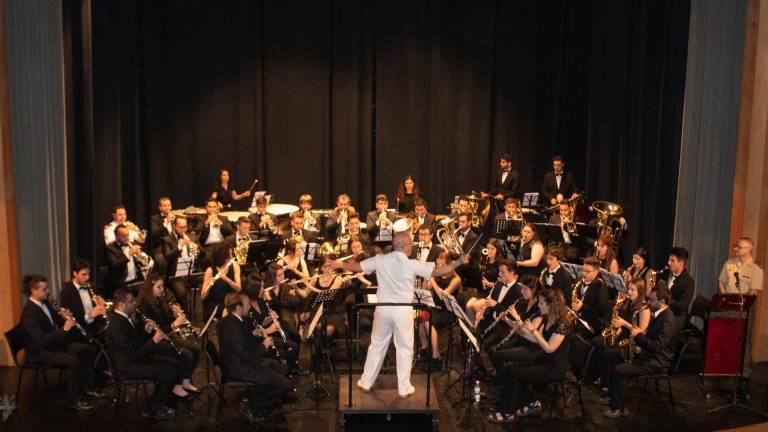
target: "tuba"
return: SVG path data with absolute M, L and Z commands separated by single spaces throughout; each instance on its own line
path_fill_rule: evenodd
M 436 233 L 437 239 L 441 246 L 448 252 L 452 259 L 456 259 L 464 253 L 460 242 L 456 236 L 452 224 L 452 218 L 447 218 L 440 222 L 444 226 L 438 229 Z

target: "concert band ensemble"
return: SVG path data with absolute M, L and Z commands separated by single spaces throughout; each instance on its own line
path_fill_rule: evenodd
M 471 191 L 445 206 L 427 201 L 413 176 L 405 176 L 393 196 L 378 194 L 374 203 L 355 203 L 346 193 L 338 196 L 332 209 L 318 209 L 309 194 L 302 194 L 295 204 L 274 202 L 268 193 L 255 191 L 256 181 L 247 189 L 237 192 L 223 169 L 203 206 L 174 209 L 171 197 L 160 198 L 145 230 L 129 220 L 125 206 L 115 205 L 109 223 L 103 227 L 104 252 L 100 267 L 78 257 L 72 264 L 70 278 L 55 296 L 44 275 L 24 275 L 22 291 L 28 297 L 19 326 L 28 362 L 66 370 L 67 394 L 72 410 L 91 410 L 112 380 L 148 380 L 155 385 L 142 414 L 157 420 L 173 419 L 178 402 L 193 401 L 204 388 L 192 379 L 195 369 L 210 358 L 219 369 L 223 382 L 246 382 L 247 396 L 240 403 L 240 412 L 251 421 L 285 421 L 282 405 L 297 400 L 296 380 L 307 373 L 333 373 L 339 337 L 355 328 L 370 328 L 370 339 L 358 390 L 373 393 L 391 340 L 395 341 L 398 396 L 405 399 L 417 391 L 410 381 L 413 364 L 441 371 L 452 366 L 443 334 L 457 332 L 459 348 L 472 363 L 467 373 L 494 399 L 487 422 L 509 423 L 543 409 L 532 387 L 566 379 L 587 352 L 594 350 L 588 370 L 579 371 L 598 385 L 604 417 L 628 416 L 626 378 L 665 372 L 673 365 L 679 334 L 689 326 L 689 311 L 697 288 L 688 270 L 689 251 L 671 244 L 664 269 L 651 269 L 647 250 L 635 244 L 630 264 L 618 259 L 629 226 L 620 205 L 606 201 L 587 201 L 561 157 L 555 156 L 538 192 L 523 192 L 511 155 L 503 154 L 488 191 Z M 735 257 L 724 263 L 719 279 L 719 292 L 752 295 L 762 288 L 763 273 L 752 258 L 753 240 L 741 237 L 734 247 Z M 419 292 L 432 299 L 427 309 L 408 306 Z M 302 364 L 301 350 L 309 350 L 310 364 Z M 354 308 L 359 303 L 383 304 L 371 309 Z

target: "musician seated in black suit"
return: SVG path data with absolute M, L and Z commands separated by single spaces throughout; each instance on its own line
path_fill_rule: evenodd
M 608 409 L 603 412 L 604 417 L 615 418 L 628 415 L 625 393 L 626 379 L 629 377 L 660 373 L 667 371 L 672 365 L 673 358 L 675 354 L 677 326 L 675 317 L 669 305 L 671 295 L 668 289 L 662 285 L 652 290 L 649 296 L 648 302 L 653 314 L 645 335 L 640 327 L 633 327 L 630 334 L 636 346 L 634 360 L 632 364 L 621 362 L 613 367 L 609 379 L 609 396 L 601 399 L 600 403 L 609 405 Z
M 470 248 L 475 244 L 478 236 L 472 229 L 470 222 L 471 222 L 471 217 L 470 213 L 460 213 L 458 216 L 458 229 L 454 232 L 460 244 L 464 253 L 469 253 Z M 473 250 L 472 254 L 476 255 L 477 251 Z
M 265 337 L 260 344 L 255 337 L 259 334 L 258 330 L 253 329 L 244 321 L 250 309 L 250 302 L 248 296 L 237 292 L 233 292 L 226 295 L 224 303 L 228 313 L 218 324 L 218 335 L 222 372 L 225 381 L 238 381 L 255 383 L 259 386 L 249 389 L 248 399 L 241 402 L 241 412 L 249 421 L 262 420 L 273 406 L 278 405 L 286 394 L 292 390 L 292 383 L 283 375 L 267 367 L 262 363 L 265 352 L 273 346 L 275 341 L 270 337 Z
M 586 257 L 582 269 L 582 279 L 574 288 L 576 291 L 571 294 L 577 298 L 572 299 L 572 308 L 578 315 L 583 320 L 591 327 L 592 333 L 577 324 L 585 337 L 591 339 L 595 337 L 599 337 L 603 329 L 610 319 L 611 309 L 609 302 L 609 298 L 608 289 L 602 280 L 598 278 L 599 272 L 599 263 L 595 257 Z
M 195 240 L 195 235 L 191 233 L 188 234 L 188 221 L 186 217 L 182 216 L 178 216 L 174 220 L 173 224 L 174 234 L 164 237 L 162 250 L 166 263 L 166 276 L 169 287 L 184 310 L 188 310 L 188 287 L 187 278 L 194 270 L 197 261 L 201 261 L 204 253 L 203 249 Z
M 591 249 L 591 246 L 587 246 L 587 240 L 583 239 L 578 236 L 578 232 L 572 232 L 567 229 L 567 224 L 575 224 L 574 217 L 571 206 L 568 201 L 563 200 L 559 202 L 559 212 L 558 212 L 549 217 L 549 224 L 560 225 L 563 239 L 563 245 L 564 259 L 569 262 L 576 262 L 580 255 L 579 250 L 586 250 Z
M 544 247 L 539 238 L 534 225 L 526 222 L 521 230 L 521 244 L 518 250 L 517 263 L 520 275 L 531 275 L 535 277 L 539 276 L 540 272 L 545 266 L 545 262 L 544 258 L 545 252 Z
M 671 299 L 668 304 L 674 315 L 677 323 L 677 330 L 683 329 L 686 325 L 688 321 L 688 312 L 695 293 L 695 282 L 686 268 L 686 264 L 689 256 L 687 250 L 682 247 L 673 247 L 670 252 L 669 258 L 667 264 L 669 268 L 669 276 L 665 283 L 670 292 Z
M 123 225 L 117 225 L 115 229 L 115 236 L 116 240 L 105 247 L 105 258 L 108 268 L 105 278 L 105 294 L 109 297 L 111 293 L 118 288 L 144 279 L 141 267 L 138 258 L 142 252 L 140 246 L 129 242 L 129 231 L 127 227 Z
M 203 302 L 203 310 L 206 320 L 216 309 L 216 316 L 220 317 L 224 310 L 224 300 L 226 295 L 231 292 L 239 292 L 241 289 L 241 274 L 240 267 L 237 262 L 233 259 L 233 251 L 226 243 L 222 243 L 213 247 L 211 251 L 211 265 L 205 271 L 203 277 L 203 282 L 201 290 L 201 299 Z
M 23 293 L 29 298 L 22 311 L 20 326 L 22 326 L 27 363 L 66 369 L 69 406 L 76 411 L 84 411 L 94 408 L 85 398 L 103 398 L 103 394 L 92 390 L 93 364 L 97 349 L 91 345 L 77 342 L 70 342 L 69 335 L 76 323 L 74 319 L 64 319 L 48 301 L 50 291 L 45 277 L 33 274 L 23 276 Z
M 537 329 L 542 321 L 538 304 L 538 299 L 541 288 L 536 279 L 531 276 L 525 276 L 519 281 L 521 297 L 515 304 L 507 309 L 507 313 L 495 327 L 482 337 L 482 348 L 488 355 L 497 373 L 505 367 L 510 366 L 506 363 L 515 362 L 520 366 L 525 362 L 534 361 L 538 355 L 537 344 L 519 336 L 520 332 L 517 321 L 531 321 Z
M 417 198 L 414 202 L 414 216 L 415 222 L 419 227 L 425 225 L 429 227 L 431 232 L 434 234 L 437 229 L 435 215 L 428 212 L 426 200 L 422 198 Z
M 568 271 L 561 267 L 561 263 L 564 259 L 562 246 L 554 245 L 549 247 L 545 258 L 546 260 L 547 268 L 542 271 L 540 279 L 543 287 L 556 289 L 563 293 L 566 305 L 571 306 L 573 278 Z
M 412 259 L 417 259 L 422 262 L 434 262 L 443 249 L 442 247 L 432 242 L 433 233 L 428 225 L 420 225 L 418 233 L 418 245 L 412 249 Z
M 267 213 L 267 199 L 263 195 L 255 199 L 256 208 L 256 212 L 250 214 L 248 217 L 250 221 L 252 230 L 259 231 L 259 237 L 266 237 L 269 233 L 269 224 L 271 221 L 271 215 Z
M 272 369 L 286 376 L 301 371 L 299 365 L 299 357 L 300 341 L 289 339 L 289 334 L 285 328 L 285 323 L 264 297 L 265 293 L 261 278 L 252 273 L 246 280 L 244 290 L 249 299 L 250 307 L 246 320 L 253 328 L 263 328 L 262 338 L 265 334 L 273 339 L 274 347 L 267 352 L 267 357 L 275 361 L 269 365 Z M 285 333 L 285 341 L 281 335 Z
M 431 360 L 435 369 L 441 367 L 441 361 L 438 335 L 438 331 L 448 328 L 454 320 L 454 315 L 446 309 L 443 296 L 446 293 L 455 296 L 461 288 L 461 278 L 453 271 L 443 276 L 430 278 L 421 288 L 430 290 L 436 307 L 426 311 L 422 310 L 419 316 L 419 330 L 420 356 L 423 360 L 428 358 L 428 344 L 431 344 L 432 351 Z M 436 268 L 451 265 L 452 261 L 448 252 L 441 249 L 434 262 Z M 429 315 L 431 315 L 431 323 L 432 327 L 431 336 L 427 337 L 429 330 Z
M 317 237 L 314 232 L 303 228 L 304 224 L 304 214 L 300 211 L 296 211 L 290 214 L 290 222 L 291 226 L 290 229 L 284 231 L 281 237 L 284 241 L 290 239 L 294 239 L 300 242 L 309 243 L 317 243 Z M 345 224 L 346 222 L 346 215 L 345 217 Z
M 335 238 L 346 233 L 348 229 L 347 224 L 347 219 L 349 214 L 356 211 L 354 207 L 351 204 L 351 200 L 349 196 L 345 194 L 342 194 L 337 197 L 336 206 L 328 215 L 326 222 L 326 238 Z
M 180 399 L 189 399 L 192 395 L 177 384 L 181 379 L 182 370 L 188 369 L 189 365 L 182 362 L 188 357 L 179 357 L 168 345 L 165 334 L 160 328 L 155 329 L 150 322 L 140 322 L 133 318 L 136 305 L 134 295 L 122 289 L 117 289 L 114 294 L 114 309 L 110 314 L 110 323 L 106 330 L 107 349 L 112 359 L 115 373 L 124 379 L 143 379 L 155 382 L 155 391 L 147 402 L 147 406 L 143 413 L 145 417 L 161 420 L 172 418 L 175 414 L 174 410 L 165 406 L 171 394 Z
M 561 156 L 555 156 L 552 158 L 553 170 L 545 174 L 542 186 L 542 192 L 547 201 L 553 206 L 564 199 L 569 200 L 575 199 L 579 196 L 578 189 L 571 173 L 564 171 L 565 164 Z
M 158 214 L 154 214 L 150 216 L 150 228 L 151 240 L 150 249 L 155 262 L 155 269 L 161 274 L 166 274 L 166 263 L 162 251 L 162 246 L 164 238 L 173 233 L 173 224 L 174 216 L 171 212 L 172 208 L 172 203 L 169 197 L 161 197 L 158 201 Z
M 391 238 L 392 230 L 396 215 L 388 210 L 389 205 L 387 196 L 383 194 L 379 194 L 376 198 L 375 209 L 369 212 L 368 213 L 366 219 L 366 228 L 374 241 L 384 241 Z M 389 238 L 382 237 L 384 231 L 389 232 L 390 236 Z
M 105 300 L 97 292 L 90 281 L 91 274 L 90 263 L 84 259 L 76 258 L 72 265 L 72 279 L 64 283 L 60 295 L 60 305 L 70 311 L 77 322 L 103 343 L 103 332 L 106 322 L 104 318 L 106 314 L 106 307 Z M 91 289 L 95 295 L 95 298 L 91 296 Z
M 470 200 L 465 196 L 463 195 L 458 197 L 457 203 L 455 209 L 451 213 L 449 217 L 454 220 L 458 220 L 459 216 L 464 213 L 469 214 L 471 220 L 472 209 L 470 206 Z
M 251 223 L 249 218 L 245 216 L 240 216 L 237 221 L 236 226 L 236 232 L 226 237 L 225 241 L 231 248 L 235 249 L 239 245 L 244 242 L 249 242 L 255 239 L 250 235 L 251 227 Z
M 512 197 L 507 197 L 504 201 L 504 212 L 496 215 L 493 221 L 510 220 L 523 220 L 522 212 L 520 208 L 520 203 L 516 198 Z
M 499 262 L 499 278 L 487 298 L 478 300 L 472 304 L 471 309 L 468 303 L 467 310 L 468 316 L 476 322 L 476 327 L 478 334 L 482 334 L 487 327 L 497 318 L 498 314 L 502 313 L 512 304 L 520 298 L 520 287 L 518 283 L 518 276 L 517 272 L 518 268 L 515 262 L 511 260 L 503 260 Z
M 518 324 L 522 330 L 522 337 L 535 344 L 535 361 L 522 364 L 514 362 L 498 371 L 501 397 L 497 403 L 497 411 L 488 416 L 487 420 L 494 423 L 511 423 L 518 417 L 527 416 L 541 410 L 541 404 L 527 386 L 565 379 L 569 364 L 568 358 L 569 350 L 569 328 L 565 320 L 568 312 L 560 292 L 552 289 L 543 289 L 539 295 L 538 305 L 543 319 L 541 326 L 537 327 L 532 321 L 525 321 Z
M 141 311 L 145 316 L 155 322 L 164 333 L 172 337 L 176 345 L 183 351 L 179 356 L 184 358 L 182 362 L 185 368 L 181 372 L 181 386 L 187 393 L 199 393 L 199 389 L 192 384 L 193 373 L 202 355 L 199 345 L 195 339 L 196 335 L 192 333 L 191 324 L 187 319 L 185 314 L 178 303 L 171 303 L 167 300 L 163 278 L 158 275 L 151 275 L 141 287 L 139 292 L 137 309 Z M 167 351 L 168 356 L 173 354 L 166 345 L 157 348 Z
M 499 159 L 499 168 L 496 173 L 494 178 L 494 182 L 491 188 L 491 196 L 498 201 L 502 201 L 510 197 L 518 197 L 520 177 L 517 171 L 513 169 L 513 157 L 508 153 L 503 153 Z

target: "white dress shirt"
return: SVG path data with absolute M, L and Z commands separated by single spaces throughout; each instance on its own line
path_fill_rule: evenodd
M 435 264 L 430 262 L 424 263 L 410 259 L 403 253 L 399 251 L 394 251 L 389 253 L 374 256 L 365 260 L 360 263 L 362 269 L 367 275 L 376 271 L 379 287 L 377 295 L 379 302 L 412 303 L 414 299 L 414 285 L 416 276 L 430 278 Z
M 92 300 L 86 286 L 79 286 L 77 283 L 73 282 L 73 284 L 77 290 L 83 305 L 84 313 L 84 318 L 85 322 L 89 324 L 93 323 L 95 319 L 89 315 L 93 309 L 93 305 Z

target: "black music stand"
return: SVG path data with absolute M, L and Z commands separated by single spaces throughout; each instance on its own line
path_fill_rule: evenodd
M 540 194 L 537 192 L 528 192 L 523 194 L 523 198 L 522 200 L 521 207 L 540 207 L 539 201 L 538 203 Z
M 525 222 L 524 220 L 495 220 L 494 226 L 493 237 L 497 238 L 506 239 L 510 237 L 520 236 L 520 232 Z
M 608 288 L 612 288 L 618 292 L 627 293 L 627 288 L 621 275 L 615 274 L 607 271 L 607 270 L 600 268 L 599 270 L 601 275 L 603 276 L 603 280 L 606 284 Z
M 545 240 L 545 244 L 560 243 L 565 243 L 565 241 L 562 230 L 562 226 L 560 224 L 544 223 L 538 223 L 534 225 L 541 231 Z
M 306 398 L 314 399 L 316 412 L 320 410 L 319 405 L 320 400 L 327 398 L 334 402 L 334 404 L 339 404 L 327 388 L 323 384 L 320 379 L 320 352 L 325 342 L 325 326 L 318 326 L 324 313 L 325 305 L 338 301 L 342 301 L 346 296 L 348 289 L 343 287 L 338 289 L 330 289 L 316 292 L 316 294 L 311 309 L 317 308 L 315 313 L 305 333 L 302 337 L 306 340 L 311 342 L 310 344 L 312 352 L 312 384 L 302 394 L 291 409 L 296 410 L 300 403 Z
M 480 407 L 473 398 L 474 396 L 472 391 L 474 383 L 478 378 L 474 371 L 474 366 L 475 356 L 479 355 L 480 349 L 477 339 L 473 333 L 476 327 L 470 323 L 469 318 L 461 307 L 451 295 L 447 294 L 443 299 L 447 309 L 453 313 L 460 328 L 466 337 L 466 350 L 467 354 L 463 369 L 459 377 L 450 384 L 446 391 L 461 382 L 461 398 L 451 406 L 452 408 L 461 405 L 457 419 L 457 424 L 460 424 L 465 416 L 470 413 L 480 411 Z

